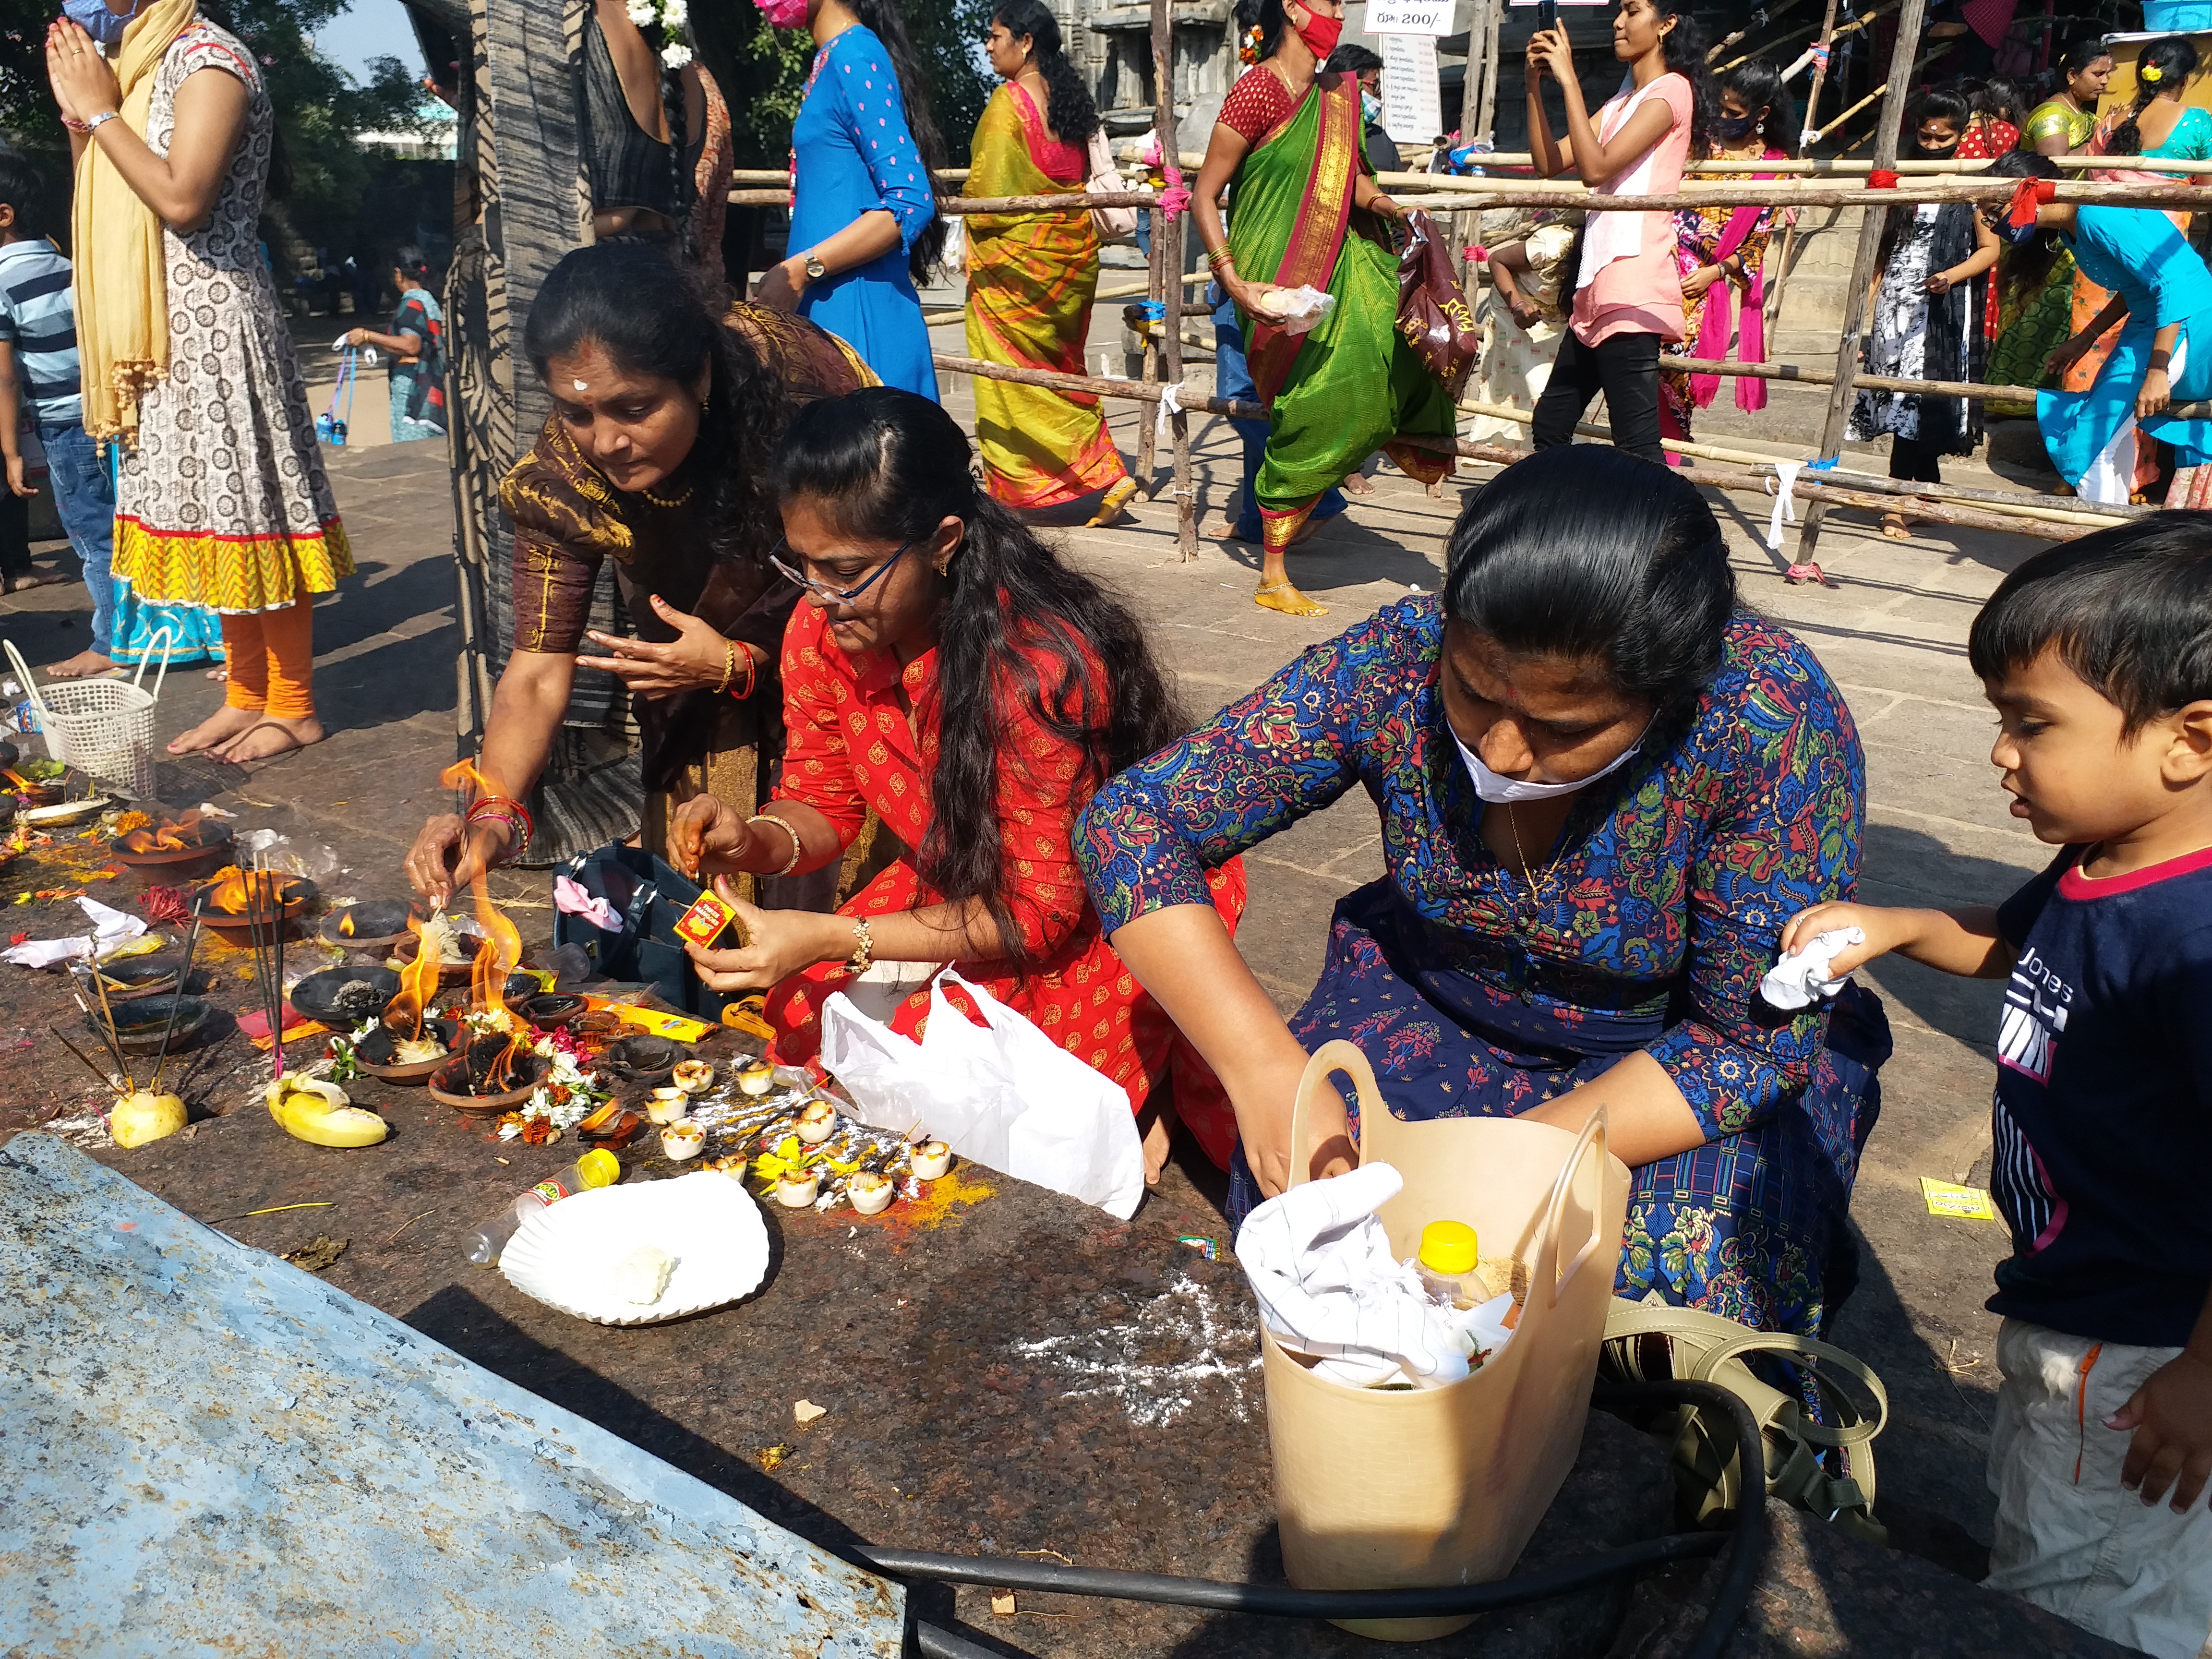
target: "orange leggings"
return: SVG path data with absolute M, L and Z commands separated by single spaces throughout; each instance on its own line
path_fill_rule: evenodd
M 264 712 L 276 720 L 305 720 L 313 717 L 312 602 L 306 594 L 285 610 L 253 614 L 225 614 L 220 619 L 229 672 L 226 702 L 232 708 Z

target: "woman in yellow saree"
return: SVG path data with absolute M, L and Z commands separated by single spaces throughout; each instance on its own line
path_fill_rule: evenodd
M 1265 527 L 1259 605 L 1299 617 L 1326 614 L 1289 580 L 1285 559 L 1319 497 L 1382 447 L 1411 476 L 1430 483 L 1450 475 L 1452 457 L 1396 441 L 1407 435 L 1452 436 L 1456 416 L 1449 394 L 1396 333 L 1397 263 L 1379 222 L 1403 218 L 1403 210 L 1378 188 L 1364 161 L 1359 88 L 1353 76 L 1316 74 L 1342 32 L 1343 0 L 1261 0 L 1260 62 L 1237 82 L 1223 106 L 1194 195 L 1193 213 L 1218 280 L 1242 312 L 1250 371 L 1271 422 L 1267 449 L 1254 487 Z M 1270 284 L 1287 290 L 1310 285 L 1335 301 L 1310 333 L 1292 333 L 1268 320 L 1261 296 Z M 1215 206 L 1225 185 L 1234 186 L 1226 234 Z
M 968 219 L 968 343 L 971 356 L 1010 366 L 1077 374 L 1085 373 L 1085 346 L 1098 271 L 1098 241 L 1088 214 L 971 215 Z M 1093 100 L 1061 52 L 1059 26 L 1041 0 L 1005 0 L 995 14 L 986 46 L 993 70 L 1003 78 L 975 130 L 968 196 L 994 197 L 1079 191 L 1091 172 L 1085 147 L 1101 128 Z M 1092 525 L 1110 523 L 1137 489 L 1109 434 L 1098 397 L 976 377 L 977 430 L 990 494 L 1016 509 L 1049 508 L 1103 492 Z

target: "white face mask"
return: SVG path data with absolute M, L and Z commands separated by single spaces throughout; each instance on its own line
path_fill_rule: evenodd
M 1454 739 L 1480 798 L 1487 804 L 1507 804 L 1550 799 L 1579 791 L 1621 768 L 1639 751 L 1644 735 L 1612 762 L 1584 779 L 1567 783 L 1528 781 L 1509 778 L 1493 771 L 1454 732 Z

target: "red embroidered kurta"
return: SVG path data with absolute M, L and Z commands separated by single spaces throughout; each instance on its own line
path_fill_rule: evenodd
M 1075 820 L 1102 783 L 1080 748 L 1046 729 L 1009 683 L 999 687 L 999 816 L 1014 921 L 1035 967 L 1018 974 L 1003 961 L 957 964 L 958 970 L 1127 1091 L 1133 1111 L 1171 1079 L 1175 1109 L 1211 1158 L 1226 1170 L 1237 1133 L 1232 1109 L 1215 1075 L 1136 981 L 1106 940 L 1071 847 Z M 914 860 L 928 830 L 940 723 L 935 651 L 923 653 L 901 669 L 887 650 L 851 658 L 825 634 L 822 611 L 805 602 L 794 608 L 782 641 L 782 680 L 787 736 L 781 796 L 815 807 L 850 845 L 872 805 L 907 851 L 842 908 L 842 915 L 874 915 L 919 908 L 941 901 L 921 880 Z M 766 999 L 766 1015 L 778 1032 L 771 1051 L 784 1064 L 817 1063 L 822 1007 L 848 976 L 842 963 L 813 966 L 777 985 Z M 1206 874 L 1209 894 L 1233 934 L 1247 898 L 1241 859 Z M 893 1014 L 892 1029 L 920 1041 L 932 1006 L 927 988 L 908 997 Z M 1060 667 L 1044 651 L 1024 651 L 1044 687 L 1058 684 Z

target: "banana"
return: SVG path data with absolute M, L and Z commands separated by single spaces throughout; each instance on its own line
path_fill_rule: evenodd
M 291 1135 L 313 1144 L 336 1148 L 363 1147 L 380 1143 L 389 1133 L 388 1125 L 378 1113 L 351 1106 L 344 1091 L 335 1085 L 318 1079 L 287 1077 L 268 1086 L 264 1097 L 273 1118 Z

